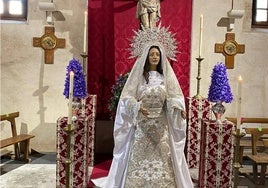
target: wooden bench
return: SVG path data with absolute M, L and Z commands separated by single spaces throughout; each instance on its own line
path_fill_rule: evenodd
M 265 185 L 265 177 L 267 173 L 266 174 L 268 162 L 268 154 L 266 153 L 260 153 L 256 155 L 248 155 L 248 157 L 253 163 L 253 179 L 249 174 L 247 175 L 255 184 L 264 185 Z M 258 172 L 258 167 L 260 164 L 260 172 Z M 258 175 L 260 176 L 258 179 Z
M 243 165 L 243 161 L 244 151 L 245 148 L 250 148 L 250 149 L 254 148 L 252 146 L 251 136 L 250 138 L 247 138 L 243 137 L 240 141 L 239 156 L 239 161 L 241 165 Z M 256 151 L 259 148 L 263 148 L 264 146 L 262 141 L 258 140 L 256 143 Z
M 265 148 L 268 149 L 268 139 L 264 139 L 262 140 Z
M 246 148 L 248 148 L 252 149 L 252 154 L 256 154 L 258 149 L 264 148 L 264 144 L 263 143 L 260 139 L 260 136 L 257 137 L 259 138 L 254 138 L 254 142 L 251 138 L 243 137 L 242 137 L 240 141 L 239 154 L 239 161 L 242 166 L 243 162 L 244 150 Z M 268 118 L 242 118 L 241 120 L 241 124 L 246 123 L 253 123 L 264 124 L 268 124 Z M 236 124 L 237 118 L 230 117 L 226 117 L 226 119 Z M 247 134 L 251 134 L 251 128 L 246 128 L 245 130 Z M 267 128 L 263 128 L 265 132 L 265 129 L 267 129 Z M 264 133 L 265 134 L 267 134 L 268 133 Z M 261 137 L 263 135 L 262 133 Z M 255 127 L 254 129 L 256 129 Z
M 30 161 L 29 156 L 29 149 L 30 139 L 35 137 L 36 136 L 25 134 L 23 134 L 17 135 L 16 125 L 15 118 L 19 117 L 19 112 L 15 112 L 9 114 L 1 115 L 0 120 L 3 121 L 9 121 L 11 126 L 12 135 L 13 136 L 8 138 L 0 140 L 0 149 L 4 148 L 11 145 L 14 145 L 14 149 L 15 157 L 16 160 L 22 160 L 28 162 Z M 24 147 L 23 151 L 20 150 L 22 149 L 21 144 L 19 147 L 19 143 L 24 145 Z M 22 153 L 24 154 L 22 158 L 21 156 L 21 152 Z
M 255 184 L 265 185 L 265 178 L 267 169 L 268 161 L 268 154 L 264 152 L 260 153 L 257 150 L 257 142 L 261 141 L 259 140 L 264 134 L 268 134 L 268 128 L 263 128 L 260 130 L 257 128 L 246 128 L 246 132 L 250 134 L 251 134 L 252 148 L 252 154 L 247 156 L 252 163 L 253 171 L 253 177 L 251 178 L 252 177 L 248 174 L 247 176 L 251 179 L 252 179 Z M 265 138 L 264 140 L 263 138 L 262 143 L 265 148 L 268 148 L 268 144 Z M 258 172 L 258 166 L 260 166 L 260 172 Z M 258 179 L 258 175 L 260 176 Z

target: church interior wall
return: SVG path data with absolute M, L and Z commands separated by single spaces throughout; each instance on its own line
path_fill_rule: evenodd
M 54 59 L 54 65 L 44 64 L 44 53 L 42 49 L 32 46 L 33 37 L 39 37 L 43 35 L 45 26 L 47 25 L 44 11 L 40 11 L 38 7 L 38 1 L 33 0 L 29 0 L 29 15 L 28 22 L 19 24 L 1 23 L 1 114 L 18 111 L 20 112 L 20 116 L 17 120 L 17 131 L 20 133 L 29 133 L 37 136 L 31 140 L 30 147 L 37 151 L 52 152 L 56 150 L 56 122 L 59 117 L 68 115 L 67 102 L 63 95 L 66 67 L 72 58 L 77 58 L 82 61 L 80 54 L 82 51 L 83 43 L 84 12 L 87 5 L 86 1 L 76 1 L 74 5 L 73 0 L 55 0 L 54 2 L 65 17 L 65 21 L 54 21 L 55 35 L 59 38 L 66 38 L 66 48 L 55 50 Z M 236 41 L 240 44 L 245 44 L 245 54 L 236 54 L 234 69 L 228 69 L 227 71 L 231 87 L 235 100 L 230 104 L 225 104 L 226 108 L 225 116 L 236 117 L 236 109 L 237 79 L 240 74 L 243 78 L 242 95 L 242 117 L 268 117 L 268 72 L 267 63 L 268 55 L 267 51 L 268 47 L 268 30 L 262 30 L 252 29 L 250 25 L 251 21 L 251 0 L 237 0 L 234 4 L 235 9 L 245 10 L 245 15 L 240 19 L 235 20 L 233 32 L 234 32 Z M 201 67 L 201 78 L 200 93 L 203 97 L 207 97 L 208 90 L 210 83 L 210 77 L 214 65 L 218 62 L 225 62 L 224 56 L 219 53 L 214 53 L 214 47 L 215 43 L 221 43 L 225 41 L 226 27 L 220 27 L 216 25 L 222 17 L 227 17 L 227 13 L 231 8 L 231 1 L 227 0 L 222 1 L 206 0 L 193 1 L 192 30 L 191 53 L 190 96 L 194 96 L 196 92 L 197 61 L 199 45 L 199 18 L 202 13 L 204 17 L 203 42 L 202 55 L 203 59 Z M 1 122 L 1 139 L 11 136 L 10 126 L 5 122 Z
M 55 33 L 55 37 L 66 39 L 66 47 L 62 49 L 56 49 L 54 53 L 54 64 L 44 64 L 44 53 L 42 48 L 32 46 L 33 37 L 41 37 L 44 33 L 45 26 L 49 26 L 46 20 L 46 12 L 39 10 L 38 1 L 34 0 L 28 0 L 28 22 L 16 24 L 6 23 L 1 23 L 1 114 L 18 111 L 20 112 L 20 117 L 16 118 L 17 130 L 18 133 L 27 133 L 35 135 L 35 139 L 31 139 L 30 147 L 37 151 L 56 151 L 56 122 L 59 117 L 68 115 L 68 100 L 63 96 L 66 70 L 67 65 L 72 58 L 76 58 L 82 61 L 80 54 L 83 48 L 84 13 L 87 8 L 86 1 L 77 1 L 67 0 L 68 1 L 57 0 L 53 1 L 56 7 L 65 16 L 65 21 L 54 21 Z M 3 138 L 12 136 L 9 123 L 5 122 L 1 122 L 1 137 Z
M 235 33 L 235 39 L 238 44 L 245 44 L 245 54 L 236 54 L 234 61 L 234 69 L 227 69 L 230 84 L 234 99 L 232 103 L 225 104 L 226 108 L 225 117 L 235 117 L 236 115 L 237 104 L 238 76 L 241 75 L 243 79 L 242 88 L 242 117 L 268 117 L 267 110 L 268 94 L 268 69 L 265 62 L 268 56 L 268 54 L 265 52 L 268 46 L 267 42 L 265 42 L 268 38 L 268 30 L 255 29 L 251 28 L 251 18 L 252 0 L 239 0 L 234 2 L 233 9 L 238 10 L 244 10 L 245 12 L 243 17 L 239 19 L 235 19 L 234 28 L 231 32 Z M 199 23 L 199 17 L 202 13 L 204 18 L 203 39 L 203 49 L 202 56 L 204 59 L 201 66 L 201 81 L 200 92 L 203 97 L 207 97 L 210 84 L 211 75 L 213 67 L 217 62 L 225 62 L 225 57 L 220 53 L 214 53 L 214 47 L 215 43 L 223 43 L 225 40 L 225 35 L 227 32 L 227 28 L 218 26 L 217 25 L 221 18 L 227 17 L 227 13 L 231 8 L 231 1 L 215 1 L 211 0 L 207 1 L 202 0 L 200 1 L 194 1 L 193 10 L 191 57 L 191 78 L 190 95 L 193 96 L 196 94 L 197 61 L 194 59 L 198 57 Z M 256 126 L 252 124 L 248 125 L 244 126 Z

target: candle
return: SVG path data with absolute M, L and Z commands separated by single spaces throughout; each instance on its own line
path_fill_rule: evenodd
M 202 45 L 203 31 L 203 16 L 201 13 L 200 18 L 200 31 L 199 46 L 199 57 L 201 57 L 202 51 Z
M 238 105 L 237 108 L 237 129 L 240 129 L 241 123 L 241 101 L 242 85 L 242 79 L 241 74 L 238 79 L 238 91 L 237 100 L 238 98 L 237 105 Z
M 86 52 L 87 36 L 87 11 L 85 11 L 84 16 L 84 33 L 83 48 L 83 52 Z
M 73 93 L 73 87 L 74 79 L 74 75 L 73 71 L 70 71 L 70 75 L 69 90 L 69 101 L 68 108 L 69 106 L 68 111 L 68 124 L 69 126 L 72 122 L 72 109 Z

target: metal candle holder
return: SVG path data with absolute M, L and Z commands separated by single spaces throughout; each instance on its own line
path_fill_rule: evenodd
M 66 175 L 66 188 L 68 188 L 73 187 L 69 184 L 71 184 L 71 180 L 70 182 L 71 176 L 71 162 L 72 164 L 71 155 L 71 138 L 73 134 L 74 130 L 74 126 L 72 124 L 68 124 L 64 129 L 65 133 L 66 131 L 67 137 L 67 148 L 65 161 Z
M 80 54 L 83 59 L 82 65 L 84 78 L 85 78 L 86 86 L 86 94 L 87 92 L 87 80 L 88 82 L 87 77 L 87 60 L 88 54 L 87 56 L 86 52 L 83 52 Z M 82 106 L 82 116 L 85 117 L 85 99 L 83 98 L 81 102 Z
M 198 74 L 196 78 L 197 80 L 197 94 L 193 97 L 199 99 L 200 99 L 204 98 L 200 95 L 200 85 L 201 75 L 200 77 L 201 71 L 201 61 L 205 58 L 203 58 L 199 56 L 199 57 L 195 59 L 198 61 Z
M 72 187 L 71 184 L 71 176 L 72 178 L 71 169 L 71 163 L 73 162 L 71 158 L 71 145 L 72 147 L 71 141 L 74 131 L 74 127 L 73 122 L 72 124 L 68 124 L 64 129 L 67 135 L 67 147 L 65 163 L 66 173 L 66 188 L 68 188 Z M 87 59 L 88 55 L 84 52 L 80 54 L 83 59 L 82 66 L 83 72 L 83 76 L 84 74 L 86 85 L 87 85 Z M 82 115 L 84 118 L 85 114 L 85 99 L 82 99 L 81 104 L 82 102 Z M 86 88 L 86 94 L 87 92 L 87 87 Z
M 83 70 L 83 74 L 85 78 L 85 79 L 87 85 L 87 60 L 88 54 L 85 53 L 87 52 L 83 52 L 80 54 L 83 59 L 82 66 Z M 87 91 L 87 86 L 86 88 L 86 93 Z
M 238 130 L 236 127 L 236 131 L 233 132 L 233 134 L 235 137 L 235 144 L 236 142 L 235 146 L 234 161 L 233 167 L 234 169 L 234 176 L 233 180 L 234 186 L 232 187 L 237 188 L 238 186 L 239 172 L 239 168 L 241 168 L 241 165 L 239 159 L 239 154 L 240 142 L 241 138 L 245 136 L 245 133 L 241 133 L 239 128 Z

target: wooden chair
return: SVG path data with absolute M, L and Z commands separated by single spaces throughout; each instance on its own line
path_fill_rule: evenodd
M 15 112 L 9 114 L 1 115 L 0 120 L 3 121 L 9 121 L 11 126 L 12 135 L 13 136 L 8 138 L 0 140 L 0 149 L 4 148 L 11 145 L 14 145 L 14 149 L 15 157 L 16 160 L 22 160 L 28 162 L 30 161 L 29 156 L 29 149 L 30 139 L 35 137 L 36 136 L 26 134 L 22 134 L 18 135 L 17 133 L 16 126 L 15 118 L 19 117 L 19 112 Z M 24 151 L 20 151 L 21 147 L 20 149 L 19 143 L 24 143 Z M 24 154 L 22 158 L 21 159 L 20 154 L 22 153 Z

